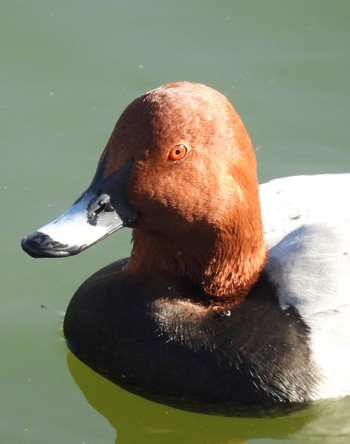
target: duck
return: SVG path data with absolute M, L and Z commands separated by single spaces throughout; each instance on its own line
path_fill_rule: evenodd
M 68 306 L 64 321 L 64 334 L 69 348 L 78 359 L 100 374 L 128 391 L 157 402 L 191 411 L 230 414 L 241 406 L 258 407 L 294 406 L 329 398 L 343 397 L 350 394 L 350 294 L 350 209 L 345 194 L 350 185 L 350 174 L 326 174 L 280 178 L 258 185 L 256 158 L 251 140 L 239 116 L 225 95 L 208 86 L 189 82 L 177 82 L 161 86 L 144 94 L 132 102 L 121 114 L 101 156 L 93 180 L 87 189 L 64 214 L 22 239 L 22 249 L 32 257 L 58 258 L 75 255 L 121 228 L 132 228 L 132 250 L 130 256 L 106 266 L 86 280 L 75 293 Z

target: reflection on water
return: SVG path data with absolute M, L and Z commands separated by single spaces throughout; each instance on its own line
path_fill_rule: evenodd
M 179 443 L 232 444 L 245 442 L 251 444 L 280 442 L 287 443 L 346 443 L 350 432 L 349 418 L 350 412 L 350 399 L 334 400 L 318 403 L 286 416 L 271 419 L 231 418 L 189 413 L 151 402 L 130 394 L 110 382 L 93 371 L 75 357 L 72 353 L 68 351 L 67 360 L 69 369 L 75 381 L 92 407 L 105 417 L 116 431 L 116 443 L 120 444 L 141 443 Z

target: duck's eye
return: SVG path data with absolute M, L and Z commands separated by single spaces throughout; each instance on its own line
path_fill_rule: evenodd
M 168 160 L 173 161 L 177 161 L 181 160 L 186 156 L 187 152 L 187 148 L 185 145 L 181 144 L 178 144 L 171 148 L 168 155 Z

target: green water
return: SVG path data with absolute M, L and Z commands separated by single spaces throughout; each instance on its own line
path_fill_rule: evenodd
M 82 281 L 102 266 L 130 252 L 130 232 L 120 232 L 79 256 L 63 260 L 34 260 L 23 254 L 18 243 L 23 236 L 57 216 L 73 202 L 90 182 L 100 153 L 119 114 L 130 101 L 145 91 L 170 81 L 187 80 L 206 83 L 227 94 L 243 118 L 256 147 L 261 181 L 278 176 L 307 173 L 349 171 L 350 51 L 350 2 L 346 0 L 269 0 L 178 1 L 0 0 L 0 111 L 1 133 L 0 192 L 2 231 L 0 322 L 0 443 L 62 444 L 199 443 L 262 443 L 283 442 L 306 443 L 348 443 L 350 434 L 350 400 L 327 401 L 287 416 L 272 419 L 226 418 L 188 413 L 152 403 L 127 393 L 98 376 L 75 359 L 67 350 L 62 337 L 63 313 L 71 296 Z M 348 203 L 348 189 L 339 199 Z

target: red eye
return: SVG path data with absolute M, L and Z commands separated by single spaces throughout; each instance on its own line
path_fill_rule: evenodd
M 181 160 L 185 157 L 187 153 L 187 149 L 185 145 L 181 144 L 177 144 L 170 150 L 168 155 L 168 159 L 172 161 L 177 161 Z

